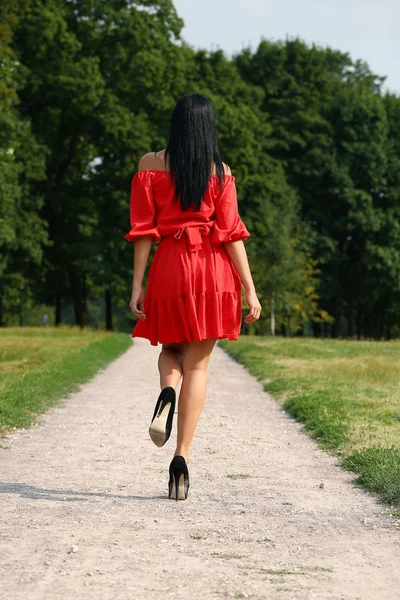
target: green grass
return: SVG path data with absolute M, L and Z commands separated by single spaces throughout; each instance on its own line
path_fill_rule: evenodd
M 323 448 L 339 455 L 344 467 L 358 474 L 357 484 L 365 487 L 379 496 L 381 500 L 397 507 L 400 505 L 400 342 L 361 342 L 337 340 L 319 340 L 308 338 L 277 338 L 254 336 L 243 336 L 236 342 L 223 341 L 218 343 L 263 383 L 265 387 L 284 408 L 287 412 L 305 425 L 305 429 L 316 439 Z
M 131 337 L 126 334 L 100 332 L 76 328 L 62 327 L 60 328 L 8 328 L 0 329 L 0 437 L 13 428 L 27 427 L 36 421 L 36 417 L 67 394 L 78 389 L 79 385 L 87 381 L 101 368 L 124 352 L 131 344 Z
M 400 507 L 400 449 L 394 446 L 391 448 L 369 448 L 361 452 L 357 452 L 345 459 L 344 464 L 349 469 L 359 473 L 358 482 L 372 491 L 378 493 L 383 501 Z

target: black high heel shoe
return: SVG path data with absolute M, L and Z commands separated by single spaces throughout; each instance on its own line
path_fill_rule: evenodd
M 189 487 L 190 487 L 189 474 L 186 462 L 183 456 L 177 455 L 173 459 L 170 465 L 169 470 L 170 477 L 169 480 L 169 498 L 173 500 L 183 500 L 187 499 Z
M 149 435 L 156 446 L 161 447 L 168 441 L 171 433 L 176 401 L 176 397 L 175 390 L 171 387 L 165 387 L 161 391 L 156 404 L 152 420 L 149 429 Z

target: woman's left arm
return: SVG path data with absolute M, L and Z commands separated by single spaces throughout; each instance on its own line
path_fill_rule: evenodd
M 143 320 L 146 318 L 144 311 L 144 299 L 145 295 L 143 289 L 143 280 L 152 244 L 152 236 L 144 236 L 134 240 L 134 263 L 133 282 L 131 299 L 129 305 L 133 313 L 138 319 Z

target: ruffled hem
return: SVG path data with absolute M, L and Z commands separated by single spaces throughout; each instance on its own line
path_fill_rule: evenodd
M 230 230 L 221 230 L 216 222 L 212 238 L 213 244 L 219 246 L 223 244 L 241 240 L 244 241 L 251 236 L 245 225 L 239 216 L 237 220 Z
M 157 243 L 162 239 L 157 228 L 150 229 L 141 231 L 134 227 L 123 237 L 129 242 L 133 242 L 143 237 L 152 237 L 152 243 Z
M 192 295 L 172 301 L 160 301 L 156 302 L 148 301 L 145 306 L 146 321 L 139 320 L 132 333 L 131 337 L 141 337 L 149 340 L 152 345 L 156 346 L 160 343 L 176 343 L 198 341 L 211 338 L 237 340 L 240 332 L 242 313 L 242 302 L 241 293 L 235 292 L 207 292 L 196 295 Z
M 164 343 L 167 344 L 179 344 L 187 340 L 184 339 L 182 340 L 171 340 L 159 342 L 155 342 L 149 337 L 143 334 L 144 335 L 134 334 L 134 333 L 130 336 L 133 338 L 137 338 L 137 337 L 145 339 L 149 341 L 152 346 L 157 346 Z M 213 337 L 212 339 L 222 340 L 227 339 L 231 341 L 238 341 L 238 334 L 227 334 L 217 338 Z M 202 338 L 199 340 L 192 340 L 195 341 L 201 341 L 205 339 L 211 339 L 209 338 Z

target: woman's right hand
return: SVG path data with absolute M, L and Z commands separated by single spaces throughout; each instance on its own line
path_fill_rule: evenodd
M 259 319 L 262 308 L 260 303 L 257 297 L 255 289 L 251 288 L 246 290 L 245 294 L 247 303 L 250 309 L 248 314 L 244 320 L 246 324 L 251 324 Z

